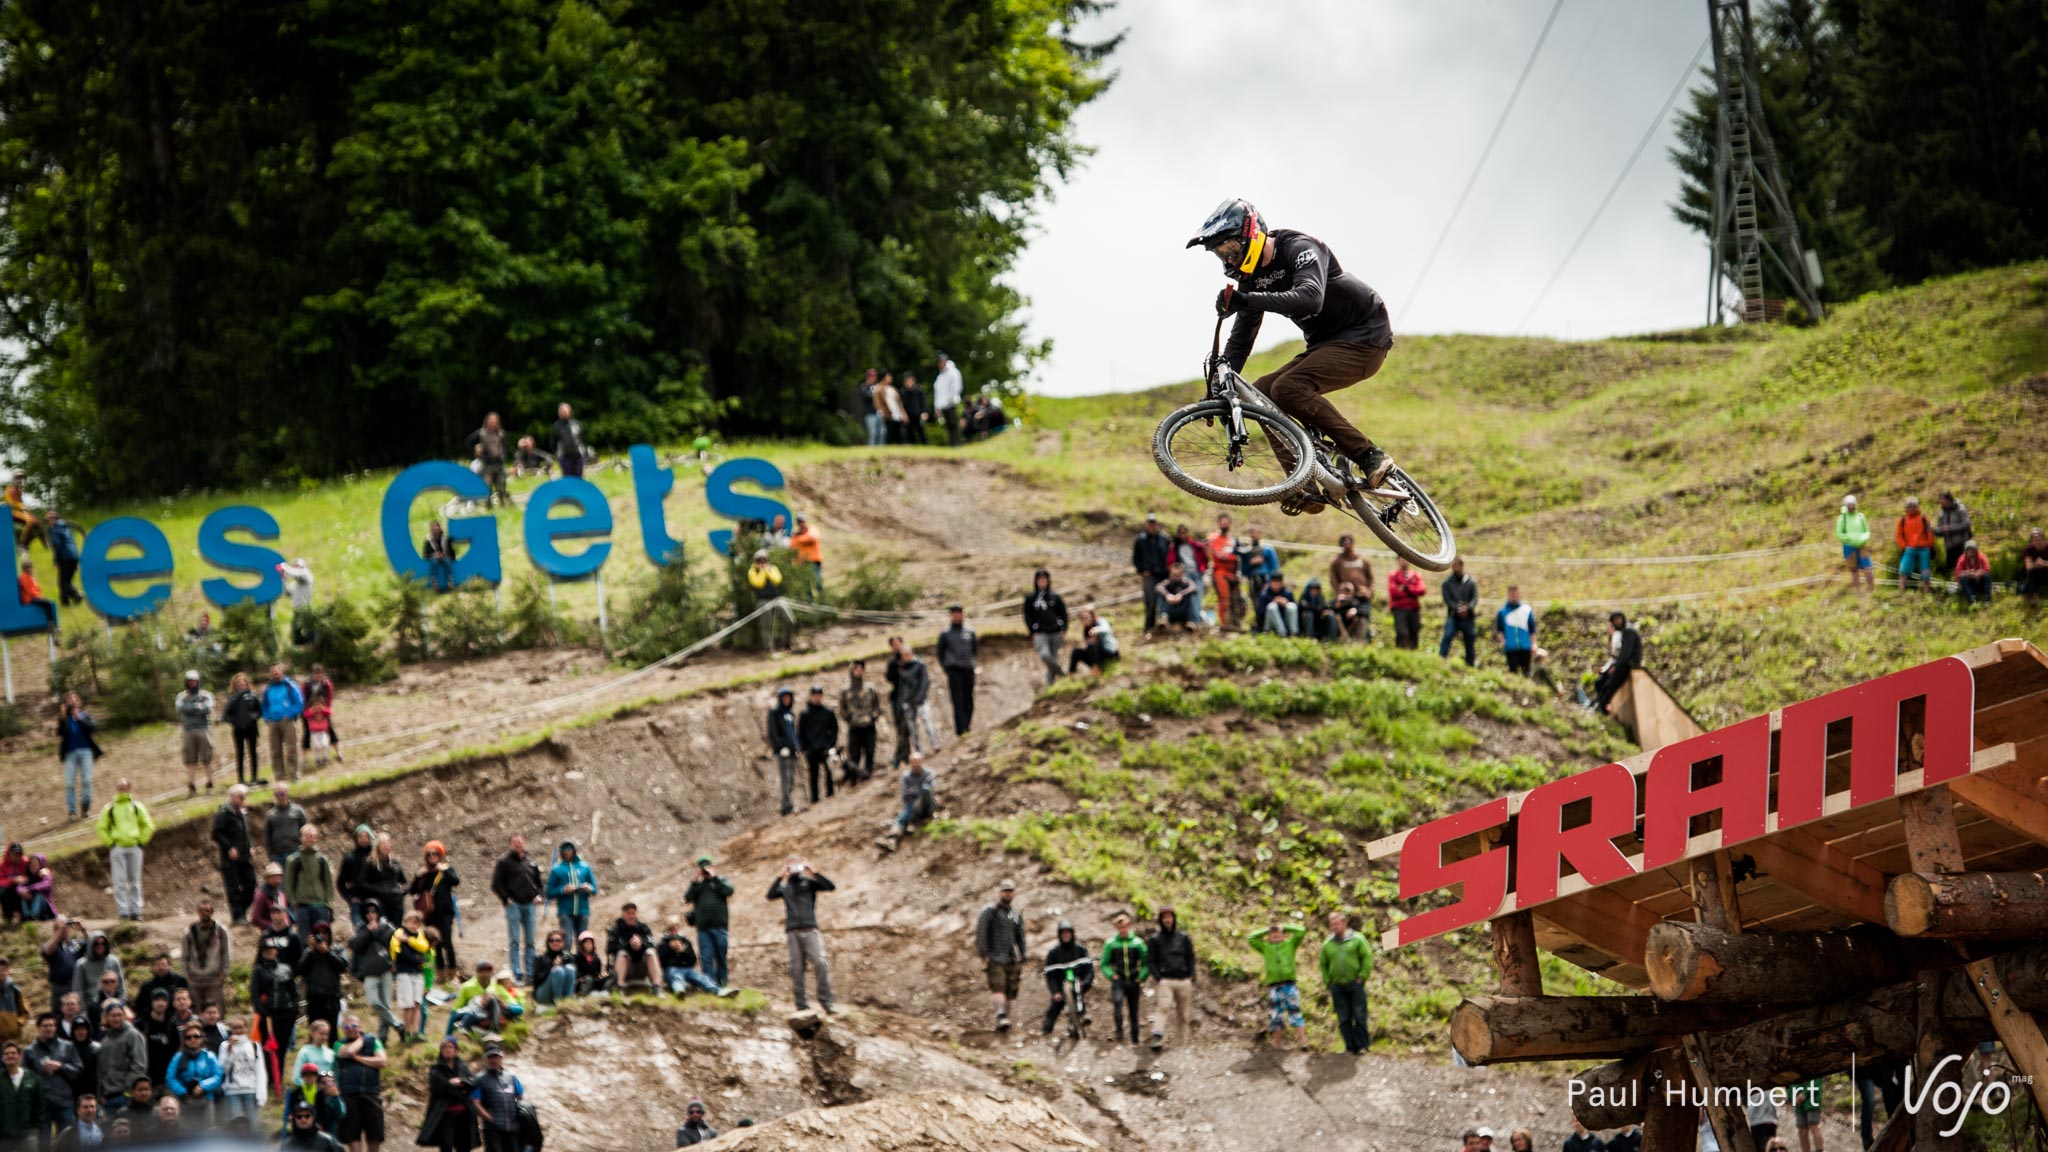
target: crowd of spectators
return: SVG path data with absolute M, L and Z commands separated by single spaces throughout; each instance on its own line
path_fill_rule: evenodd
M 1907 496 L 1893 527 L 1896 585 L 1900 592 L 1948 590 L 1967 608 L 1988 604 L 1999 589 L 1991 559 L 1980 549 L 1971 512 L 1951 491 L 1942 491 L 1937 514 L 1930 520 L 1917 496 Z M 1871 547 L 1873 528 L 1856 494 L 1845 496 L 1834 521 L 1834 533 L 1852 587 L 1867 593 L 1874 590 L 1878 564 Z M 2013 578 L 2003 584 L 2003 591 L 2022 595 L 2035 605 L 2048 593 L 2048 538 L 2040 528 L 2029 528 Z
M 999 398 L 985 391 L 970 400 L 966 396 L 960 368 L 943 352 L 936 357 L 936 372 L 929 390 L 924 389 L 914 371 L 896 372 L 870 367 L 856 386 L 853 404 L 869 446 L 927 444 L 936 436 L 953 448 L 1003 432 L 1010 423 Z

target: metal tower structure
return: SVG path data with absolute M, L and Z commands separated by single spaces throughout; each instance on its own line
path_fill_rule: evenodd
M 1756 53 L 1749 0 L 1707 0 L 1717 93 L 1718 116 L 1711 198 L 1712 219 L 1707 324 L 1719 324 L 1729 312 L 1750 323 L 1766 319 L 1764 264 L 1767 259 L 1808 314 L 1819 320 L 1824 314 L 1818 290 L 1822 282 L 1818 254 L 1802 245 L 1798 225 L 1766 127 L 1756 69 Z M 1739 301 L 1728 300 L 1726 285 L 1739 291 Z

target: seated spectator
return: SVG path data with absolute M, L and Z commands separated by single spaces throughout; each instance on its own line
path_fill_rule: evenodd
M 914 751 L 910 754 L 907 767 L 900 780 L 899 793 L 902 809 L 890 829 L 878 843 L 885 851 L 892 851 L 913 824 L 926 822 L 934 817 L 936 810 L 936 775 L 924 766 L 923 753 Z
M 16 886 L 15 895 L 19 905 L 21 921 L 47 921 L 55 919 L 57 914 L 53 900 L 54 877 L 44 854 L 38 853 L 29 856 L 28 869 Z
M 45 616 L 47 629 L 54 634 L 57 629 L 57 609 L 55 604 L 44 596 L 25 553 L 22 558 L 22 566 L 17 579 L 20 603 L 37 608 Z
M 2029 541 L 2023 552 L 2021 592 L 2032 601 L 2038 602 L 2041 597 L 2048 594 L 2048 536 L 2039 528 L 2032 528 L 2030 532 Z
M 1293 594 L 1285 585 L 1284 574 L 1274 570 L 1266 578 L 1256 594 L 1257 609 L 1255 620 L 1265 631 L 1279 636 L 1290 637 L 1300 634 L 1299 607 Z
M 458 1029 L 469 1031 L 483 1030 L 487 1033 L 501 1032 L 506 1022 L 523 1015 L 523 1006 L 514 987 L 496 974 L 494 962 L 485 959 L 476 965 L 475 974 L 459 986 L 451 1008 L 451 1015 L 444 1037 L 452 1037 Z
M 592 995 L 603 991 L 609 986 L 610 982 L 604 957 L 600 954 L 594 934 L 586 930 L 579 935 L 575 954 L 573 958 L 576 974 L 575 992 L 579 995 Z
M 1178 624 L 1184 631 L 1191 630 L 1200 620 L 1200 586 L 1186 575 L 1182 564 L 1174 562 L 1169 564 L 1167 578 L 1155 585 L 1156 605 L 1159 618 L 1171 624 Z
M 1976 541 L 1972 539 L 1965 542 L 1962 552 L 1955 565 L 1954 574 L 1958 584 L 1958 593 L 1966 604 L 1989 603 L 1991 596 L 1991 579 L 1989 562 L 1979 551 Z
M 1931 587 L 1932 557 L 1934 538 L 1933 528 L 1922 513 L 1917 497 L 1908 497 L 1905 503 L 1905 511 L 1895 525 L 1895 543 L 1900 550 L 1900 559 L 1898 569 L 1898 586 L 1901 591 L 1907 589 L 1909 579 L 1917 579 L 1923 591 Z
M 559 929 L 549 932 L 545 938 L 544 947 L 535 957 L 533 975 L 533 995 L 536 1003 L 546 1006 L 555 1005 L 575 994 L 576 972 L 574 957 L 568 948 L 565 934 Z
M 670 920 L 667 931 L 661 939 L 658 951 L 660 966 L 664 981 L 671 994 L 681 998 L 689 987 L 695 987 L 715 995 L 723 995 L 727 992 L 699 970 L 697 953 L 683 930 L 683 922 L 679 918 Z
M 1118 647 L 1110 624 L 1089 604 L 1081 610 L 1081 632 L 1084 642 L 1070 650 L 1069 674 L 1085 664 L 1101 673 L 1118 655 Z
M 1607 643 L 1608 655 L 1599 672 L 1593 710 L 1605 714 L 1613 697 L 1629 680 L 1632 670 L 1640 666 L 1642 657 L 1642 642 L 1638 630 L 1629 625 L 1624 613 L 1617 611 L 1610 613 L 1610 630 Z
M 0 855 L 0 914 L 10 926 L 22 921 L 19 887 L 28 873 L 29 863 L 24 846 L 18 842 L 7 844 L 4 855 Z
M 1335 640 L 1335 613 L 1324 593 L 1320 580 L 1312 577 L 1304 587 L 1297 603 L 1299 624 L 1299 634 L 1323 641 Z
M 1350 581 L 1337 583 L 1332 608 L 1333 639 L 1361 643 L 1371 640 L 1371 603 L 1369 588 Z
M 658 988 L 663 982 L 662 966 L 656 951 L 656 939 L 652 926 L 639 919 L 636 903 L 628 902 L 621 907 L 621 915 L 608 930 L 607 955 L 613 966 L 616 992 L 632 984 L 644 981 Z
M 686 1107 L 686 1121 L 676 1134 L 676 1147 L 681 1148 L 705 1143 L 716 1138 L 720 1133 L 706 1122 L 706 1107 L 703 1101 L 691 1098 Z
M 556 461 L 551 454 L 538 448 L 533 437 L 527 436 L 519 438 L 513 460 L 513 473 L 514 477 L 533 476 L 549 477 Z

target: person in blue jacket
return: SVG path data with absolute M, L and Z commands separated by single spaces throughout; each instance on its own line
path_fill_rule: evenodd
M 590 921 L 590 899 L 598 890 L 592 869 L 581 859 L 575 842 L 565 840 L 559 845 L 557 862 L 551 867 L 545 888 L 545 896 L 555 902 L 560 929 L 569 940 L 576 940 L 588 928 Z
M 163 1083 L 168 1095 L 179 1099 L 186 1110 L 202 1123 L 213 1102 L 219 1099 L 225 1073 L 215 1054 L 204 1046 L 204 1029 L 195 1021 L 183 1028 L 181 1049 L 172 1057 Z
M 280 781 L 296 780 L 298 774 L 300 747 L 298 721 L 304 710 L 305 702 L 301 689 L 291 677 L 285 675 L 282 664 L 273 664 L 270 669 L 269 679 L 259 694 L 261 713 L 266 733 L 274 779 Z
M 1506 600 L 1495 616 L 1494 629 L 1501 642 L 1503 654 L 1509 671 L 1527 676 L 1531 674 L 1537 624 L 1533 607 L 1522 602 L 1518 586 L 1510 585 Z

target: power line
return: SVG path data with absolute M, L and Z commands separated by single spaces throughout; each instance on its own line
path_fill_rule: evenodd
M 1525 330 L 1530 320 L 1543 303 L 1554 286 L 1558 282 L 1656 134 L 1703 59 L 1709 45 L 1705 39 L 1687 66 L 1621 171 L 1552 275 L 1521 320 L 1517 330 Z
M 1457 201 L 1403 306 L 1411 308 L 1442 250 L 1514 108 L 1563 4 L 1563 0 L 1556 0 L 1501 114 Z

